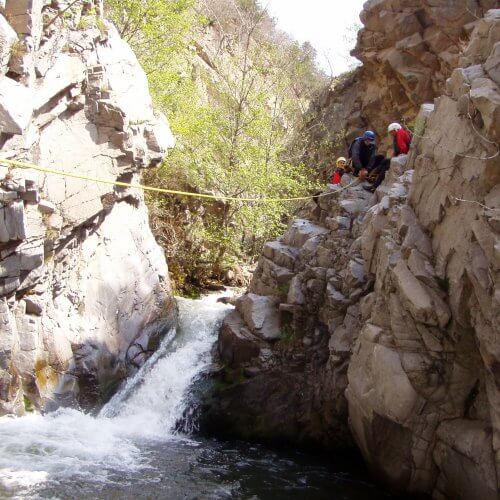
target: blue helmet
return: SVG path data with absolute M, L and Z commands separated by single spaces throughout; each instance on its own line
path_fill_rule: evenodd
M 362 137 L 363 141 L 364 140 L 374 141 L 376 137 L 374 132 L 370 130 L 367 130 Z

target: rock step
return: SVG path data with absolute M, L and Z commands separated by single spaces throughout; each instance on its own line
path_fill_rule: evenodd
M 278 309 L 279 302 L 276 298 L 249 293 L 239 299 L 236 304 L 236 310 L 241 316 L 251 333 L 264 340 L 275 340 L 281 337 L 280 319 Z
M 296 260 L 297 260 L 299 254 L 299 250 L 298 248 L 286 245 L 278 241 L 273 241 L 265 244 L 263 251 L 264 256 L 268 259 L 273 262 L 278 266 L 292 270 L 294 269 Z
M 224 362 L 237 366 L 248 361 L 259 356 L 260 350 L 260 346 L 261 340 L 247 329 L 240 315 L 237 311 L 232 311 L 224 320 L 219 334 L 218 347 L 219 354 Z
M 317 225 L 306 219 L 296 219 L 290 224 L 288 229 L 282 239 L 282 243 L 288 246 L 300 248 L 310 239 L 317 236 L 328 233 L 328 229 L 322 226 Z
M 261 257 L 258 267 L 254 275 L 254 279 L 249 289 L 256 294 L 268 296 L 279 296 L 286 292 L 291 281 L 294 276 L 294 272 L 288 268 L 279 266 L 265 257 Z

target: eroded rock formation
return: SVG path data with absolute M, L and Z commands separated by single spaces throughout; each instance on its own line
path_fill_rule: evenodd
M 470 43 L 456 59 L 459 67 L 450 72 L 445 94 L 422 108 L 416 120 L 416 133 L 410 154 L 393 159 L 386 179 L 373 196 L 344 176 L 341 186 L 330 186 L 324 195 L 308 203 L 280 240 L 266 245 L 248 294 L 239 299 L 236 311 L 226 319 L 219 336 L 218 351 L 226 367 L 208 413 L 208 425 L 222 421 L 223 430 L 248 436 L 316 443 L 328 447 L 349 446 L 352 437 L 376 476 L 398 491 L 431 494 L 436 498 L 498 499 L 500 472 L 500 381 L 499 377 L 500 293 L 499 259 L 500 239 L 499 72 L 500 10 L 491 10 L 473 25 Z M 370 8 L 389 2 L 368 2 Z
M 175 322 L 175 307 L 171 295 L 166 262 L 150 231 L 142 193 L 88 181 L 0 165 L 0 414 L 23 412 L 25 404 L 45 409 L 61 403 L 100 402 L 130 369 L 141 364 L 160 337 Z M 133 182 L 139 181 L 140 169 L 157 165 L 174 142 L 165 117 L 154 114 L 146 78 L 129 46 L 121 40 L 113 26 L 101 18 L 102 5 L 97 2 L 51 2 L 39 0 L 9 0 L 1 3 L 0 24 L 0 105 L 1 157 L 25 161 L 82 175 Z
M 311 159 L 317 166 L 328 167 L 332 165 L 332 159 L 340 153 L 344 154 L 346 146 L 364 129 L 369 128 L 376 131 L 384 147 L 390 146 L 385 142 L 387 124 L 396 121 L 412 123 L 421 105 L 442 94 L 445 83 L 455 68 L 459 66 L 460 55 L 478 19 L 482 18 L 487 10 L 498 6 L 497 0 L 436 0 L 431 2 L 398 0 L 371 0 L 366 2 L 360 17 L 364 26 L 359 32 L 357 45 L 353 53 L 363 65 L 325 90 L 312 106 L 310 112 L 311 118 L 300 136 L 306 141 Z

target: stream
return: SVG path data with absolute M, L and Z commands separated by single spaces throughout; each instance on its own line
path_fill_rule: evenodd
M 19 418 L 0 417 L 0 498 L 67 499 L 71 498 L 100 499 L 222 499 L 226 498 L 259 499 L 379 499 L 390 498 L 362 477 L 332 465 L 327 459 L 292 451 L 272 450 L 263 446 L 241 442 L 224 442 L 176 432 L 174 427 L 189 405 L 190 386 L 211 364 L 211 352 L 220 322 L 231 307 L 216 302 L 219 295 L 213 294 L 198 300 L 179 299 L 180 321 L 178 331 L 166 336 L 160 348 L 95 417 L 73 409 L 62 409 L 45 416 L 34 414 Z

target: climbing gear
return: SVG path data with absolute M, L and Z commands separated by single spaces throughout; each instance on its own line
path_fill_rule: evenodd
M 338 168 L 346 169 L 345 168 L 347 164 L 347 161 L 345 157 L 340 157 L 336 160 L 336 164 Z
M 0 158 L 0 164 L 19 168 L 30 169 L 49 174 L 57 175 L 104 184 L 125 188 L 130 188 L 159 193 L 222 201 L 254 202 L 261 203 L 275 202 L 304 201 L 316 198 L 324 197 L 340 193 L 356 184 L 359 181 L 356 179 L 348 185 L 336 190 L 320 194 L 300 197 L 280 198 L 242 198 L 219 195 L 213 195 L 173 190 L 151 186 L 147 186 L 139 184 L 128 183 L 120 181 L 89 176 L 52 168 L 41 167 L 35 164 L 8 159 Z
M 393 122 L 395 123 L 391 123 L 388 127 L 388 132 L 392 132 L 394 131 L 396 132 L 402 128 L 402 127 L 399 123 Z

